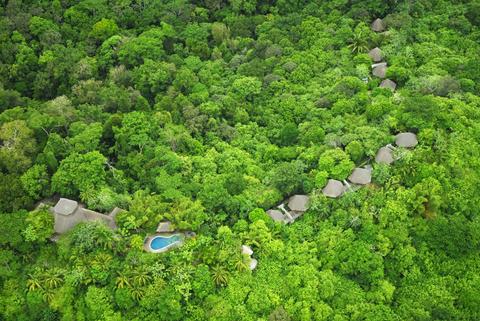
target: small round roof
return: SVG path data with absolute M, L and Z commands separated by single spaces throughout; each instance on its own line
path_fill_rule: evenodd
M 352 183 L 357 184 L 363 185 L 371 183 L 371 171 L 367 169 L 363 168 L 355 168 L 351 175 L 348 178 Z
M 414 133 L 406 132 L 405 133 L 401 133 L 396 136 L 396 138 L 395 142 L 397 146 L 406 148 L 410 148 L 415 147 L 418 143 L 417 137 Z
M 337 180 L 333 179 L 329 179 L 326 186 L 323 188 L 322 192 L 325 196 L 329 197 L 336 198 L 340 196 L 344 193 L 345 189 L 345 188 L 341 182 Z
M 376 47 L 377 48 L 372 49 L 368 54 L 374 62 L 378 62 L 382 61 L 383 57 L 383 56 L 382 52 L 380 48 Z
M 288 206 L 292 211 L 304 212 L 308 209 L 309 197 L 306 195 L 294 195 L 289 199 Z
M 385 30 L 385 24 L 382 19 L 378 18 L 377 19 L 373 21 L 371 27 L 373 31 L 377 32 L 381 32 Z
M 388 88 L 392 90 L 393 92 L 396 88 L 397 84 L 391 80 L 390 79 L 387 79 L 383 80 L 379 86 L 379 87 L 384 88 Z
M 379 149 L 375 158 L 376 163 L 386 164 L 390 164 L 394 162 L 393 154 L 392 150 L 387 147 L 383 147 Z
M 285 221 L 284 220 L 284 215 L 281 211 L 272 209 L 271 209 L 266 212 L 274 221 L 281 222 Z
M 380 78 L 384 78 L 386 77 L 386 73 L 387 69 L 386 65 L 381 65 L 373 68 L 372 73 L 375 76 Z

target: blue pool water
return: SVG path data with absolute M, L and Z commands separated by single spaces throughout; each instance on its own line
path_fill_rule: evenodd
M 150 246 L 152 250 L 159 250 L 168 247 L 173 244 L 181 241 L 181 237 L 178 233 L 170 236 L 157 236 L 152 239 L 150 243 Z

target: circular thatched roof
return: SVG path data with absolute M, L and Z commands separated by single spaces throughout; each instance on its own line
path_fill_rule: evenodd
M 345 189 L 344 185 L 340 181 L 332 179 L 329 179 L 326 186 L 323 188 L 322 192 L 325 196 L 333 198 L 336 198 L 340 196 L 344 193 Z
M 289 199 L 288 206 L 292 211 L 302 212 L 304 212 L 308 209 L 309 197 L 306 195 L 294 195 Z
M 397 84 L 393 81 L 389 79 L 384 79 L 386 80 L 383 80 L 379 86 L 379 87 L 383 88 L 387 88 L 392 90 L 393 92 L 396 88 Z
M 373 68 L 372 73 L 375 76 L 381 78 L 385 78 L 386 76 L 387 66 L 382 64 L 383 65 L 376 66 Z
M 364 184 L 369 184 L 371 181 L 371 171 L 367 169 L 363 168 L 355 168 L 351 175 L 348 177 L 349 181 L 355 184 L 366 185 Z
M 414 133 L 406 132 L 405 133 L 401 133 L 396 136 L 396 138 L 395 142 L 397 146 L 406 148 L 410 148 L 415 147 L 418 143 L 417 137 Z
M 372 22 L 371 27 L 373 31 L 377 32 L 381 32 L 385 31 L 386 27 L 385 24 L 382 19 L 378 18 Z
M 376 163 L 387 164 L 389 164 L 393 163 L 394 159 L 393 157 L 393 153 L 391 149 L 387 147 L 383 147 L 379 149 L 375 158 Z
M 272 219 L 273 220 L 277 222 L 283 222 L 285 218 L 283 213 L 282 212 L 278 210 L 271 209 L 266 212 Z
M 383 56 L 382 52 L 380 48 L 376 47 L 377 48 L 372 49 L 368 54 L 374 62 L 381 62 L 383 60 Z

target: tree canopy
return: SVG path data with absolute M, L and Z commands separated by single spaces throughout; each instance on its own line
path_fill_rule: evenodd
M 176 0 L 110 1 L 102 0 L 50 1 L 2 1 L 0 19 L 0 320 L 104 321 L 183 320 L 296 320 L 383 320 L 480 320 L 480 4 L 479 0 L 355 1 Z M 61 197 L 74 199 L 90 209 L 109 214 L 116 206 L 125 210 L 116 214 L 114 230 L 99 222 L 83 222 L 61 236 L 53 235 L 54 217 L 49 209 Z M 144 243 L 162 221 L 169 221 L 175 230 L 190 235 L 182 246 L 162 254 L 144 252 Z M 329 179 L 347 180 L 354 168 L 372 164 L 372 183 L 331 200 L 321 193 Z M 288 226 L 273 221 L 266 213 L 295 194 L 309 194 L 310 204 L 304 215 Z M 415 133 L 419 142 L 414 149 L 396 147 L 391 165 L 374 163 L 378 149 L 392 143 L 399 132 Z M 395 90 L 380 87 L 382 79 L 373 75 L 369 50 L 379 47 L 386 66 L 385 77 L 397 84 Z M 373 31 L 370 24 L 379 17 L 382 31 Z M 251 257 L 240 252 L 243 244 L 254 250 Z M 251 272 L 252 257 L 259 263 Z

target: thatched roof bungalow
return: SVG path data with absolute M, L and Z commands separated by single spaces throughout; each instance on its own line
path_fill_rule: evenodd
M 381 78 L 385 78 L 386 76 L 387 68 L 387 64 L 385 63 L 380 63 L 372 65 L 373 71 L 372 69 L 372 74 L 377 77 Z
M 404 132 L 406 133 L 401 133 L 396 136 L 395 143 L 397 146 L 407 148 L 412 148 L 414 147 L 419 143 L 415 134 L 410 132 Z
M 348 178 L 349 181 L 355 184 L 361 185 L 365 185 L 371 183 L 371 170 L 364 168 L 355 168 L 351 175 Z
M 373 61 L 376 62 L 381 62 L 383 59 L 383 54 L 380 48 L 376 47 L 377 48 L 372 49 L 368 54 Z
M 56 205 L 51 209 L 53 213 L 55 219 L 54 228 L 55 233 L 60 234 L 65 233 L 79 223 L 85 220 L 83 212 L 79 210 L 79 206 L 78 202 L 64 198 L 60 198 Z
M 389 79 L 384 79 L 379 86 L 381 88 L 387 88 L 393 91 L 396 89 L 397 84 L 393 81 Z
M 117 228 L 114 217 L 122 209 L 118 209 L 112 212 L 113 215 L 108 215 L 89 210 L 85 208 L 76 201 L 64 198 L 60 198 L 56 205 L 50 209 L 54 216 L 55 221 L 54 228 L 55 233 L 62 234 L 66 232 L 81 222 L 90 221 L 100 221 L 113 229 Z
M 294 195 L 289 199 L 288 204 L 288 208 L 293 211 L 296 212 L 304 212 L 308 209 L 309 201 L 309 197 L 306 195 Z
M 389 148 L 385 146 L 383 147 L 381 147 L 378 151 L 375 158 L 376 163 L 383 164 L 390 164 L 394 162 L 393 152 L 392 149 Z
M 371 25 L 371 29 L 376 32 L 381 32 L 385 31 L 386 27 L 386 26 L 382 19 L 378 18 L 374 20 Z
M 285 222 L 285 217 L 283 213 L 281 211 L 273 209 L 271 209 L 266 211 L 267 215 L 269 215 L 272 219 L 273 221 L 278 222 Z
M 340 181 L 333 179 L 329 179 L 326 186 L 323 188 L 322 192 L 325 196 L 329 197 L 334 198 L 340 197 L 345 191 L 345 189 L 344 185 Z

